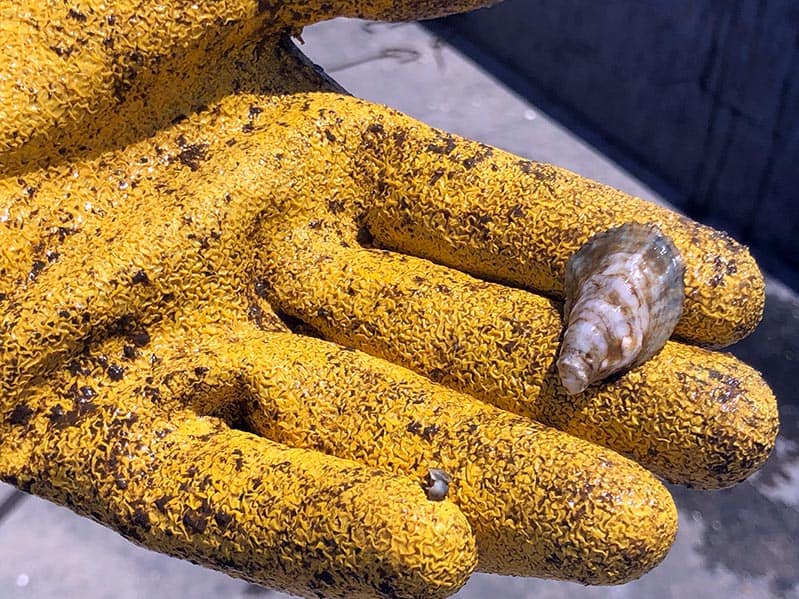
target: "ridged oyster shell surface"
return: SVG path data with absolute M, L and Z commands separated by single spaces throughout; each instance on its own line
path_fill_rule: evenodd
M 564 319 L 567 323 L 557 365 L 561 382 L 569 394 L 579 393 L 590 385 L 612 374 L 641 364 L 660 350 L 671 335 L 681 315 L 685 291 L 683 279 L 685 268 L 682 258 L 671 240 L 654 224 L 628 223 L 597 234 L 586 242 L 570 259 L 566 268 Z

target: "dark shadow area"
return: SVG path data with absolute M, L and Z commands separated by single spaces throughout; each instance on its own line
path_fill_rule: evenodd
M 799 290 L 799 207 L 793 207 L 799 180 L 799 97 L 799 4 L 786 0 L 765 3 L 748 0 L 726 3 L 711 0 L 644 3 L 625 0 L 608 5 L 582 0 L 544 0 L 536 3 L 508 0 L 493 7 L 424 24 L 520 95 L 624 168 L 690 216 L 726 231 L 750 246 L 764 269 Z
M 730 348 L 732 353 L 761 372 L 777 396 L 782 407 L 788 409 L 799 410 L 799 386 L 795 377 L 799 371 L 799 297 L 783 286 L 777 283 L 767 285 L 767 296 L 763 320 L 755 331 L 748 337 Z M 784 419 L 781 434 L 785 436 L 790 434 L 791 428 Z M 799 442 L 799 434 L 794 437 Z
M 14 488 L 6 498 L 0 502 L 0 523 L 10 514 L 11 514 L 14 510 L 27 496 L 26 494 Z
M 799 512 L 769 499 L 761 493 L 748 481 L 733 488 L 710 493 L 678 487 L 669 487 L 684 518 L 688 514 L 704 523 L 701 544 L 694 548 L 704 559 L 706 567 L 712 571 L 721 566 L 733 572 L 742 578 L 766 578 L 771 592 L 777 597 L 787 599 L 799 584 L 799 573 L 796 540 L 799 536 Z M 771 463 L 764 470 L 770 470 Z

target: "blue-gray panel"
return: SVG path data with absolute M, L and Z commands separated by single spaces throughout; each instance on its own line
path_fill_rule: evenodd
M 797 166 L 799 159 L 799 5 L 796 0 L 679 0 L 595 2 L 591 0 L 509 0 L 494 7 L 447 19 L 445 23 L 527 79 L 534 88 L 552 98 L 554 104 L 565 105 L 578 120 L 663 181 L 674 191 L 667 198 L 693 215 L 726 228 L 743 241 L 796 269 L 799 265 L 799 237 L 797 233 Z

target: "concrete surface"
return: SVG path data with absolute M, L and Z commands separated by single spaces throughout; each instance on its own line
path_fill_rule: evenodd
M 588 124 L 660 176 L 680 193 L 671 199 L 688 212 L 714 222 L 797 270 L 799 266 L 799 208 L 795 205 L 799 173 L 799 5 L 795 0 L 740 0 L 721 2 L 714 0 L 677 0 L 659 1 L 619 0 L 610 3 L 591 0 L 508 0 L 492 8 L 448 19 L 448 23 L 477 44 L 483 53 L 490 52 Z
M 799 400 L 793 379 L 799 357 L 799 300 L 790 290 L 773 280 L 769 283 L 766 319 L 758 331 L 734 349 L 736 353 L 763 371 L 782 401 L 783 430 L 774 456 L 761 473 L 734 489 L 711 493 L 673 488 L 680 512 L 680 528 L 674 548 L 661 566 L 638 581 L 619 587 L 590 588 L 568 583 L 477 574 L 456 597 L 460 599 L 501 598 L 575 599 L 646 598 L 661 599 L 701 596 L 706 598 L 799 599 Z M 661 200 L 652 191 L 527 102 L 500 85 L 442 41 L 416 25 L 382 25 L 343 20 L 314 26 L 305 32 L 305 51 L 355 94 L 377 102 L 387 103 L 427 122 L 536 159 L 554 162 L 648 199 Z M 97 599 L 198 599 L 218 597 L 233 599 L 284 599 L 288 596 L 235 580 L 224 575 L 136 547 L 110 531 L 54 505 L 0 486 L 0 599 L 78 598 Z

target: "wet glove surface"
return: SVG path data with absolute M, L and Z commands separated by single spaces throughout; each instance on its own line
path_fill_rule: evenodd
M 339 14 L 396 20 L 468 8 L 469 3 L 219 3 L 210 8 L 183 2 L 62 5 L 33 3 L 0 9 L 0 29 L 9 34 L 0 79 L 0 382 L 0 475 L 2 479 L 85 514 L 152 549 L 187 558 L 247 579 L 308 596 L 446 596 L 463 584 L 473 568 L 508 574 L 564 578 L 589 583 L 618 583 L 638 576 L 661 561 L 674 537 L 677 510 L 656 476 L 710 489 L 739 482 L 763 463 L 773 445 L 777 427 L 776 401 L 757 373 L 731 356 L 698 347 L 727 345 L 750 332 L 762 314 L 763 279 L 745 248 L 716 231 L 553 166 L 538 164 L 425 126 L 394 111 L 349 97 L 309 63 L 288 40 L 304 24 Z M 554 367 L 562 328 L 560 297 L 566 261 L 592 234 L 628 221 L 657 222 L 687 262 L 685 308 L 674 340 L 648 362 L 573 397 L 565 394 Z M 429 500 L 423 487 L 429 468 L 441 468 L 453 477 L 446 500 Z

